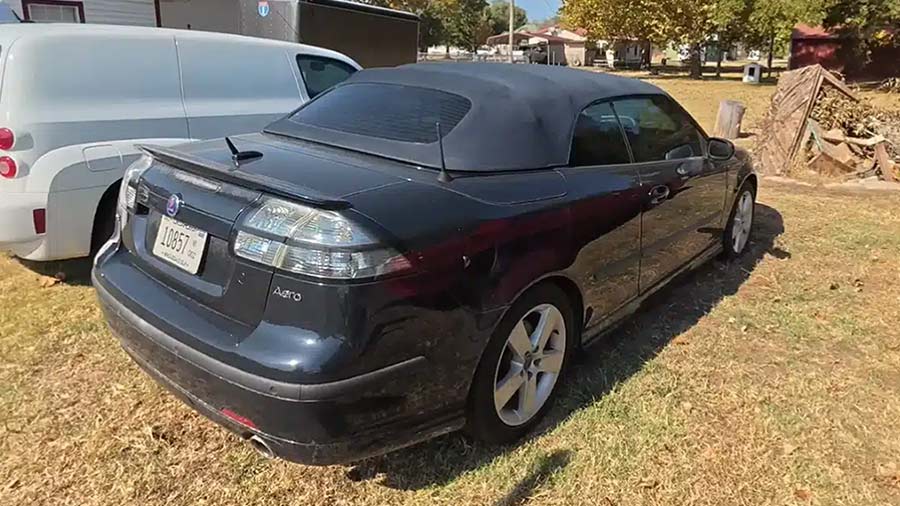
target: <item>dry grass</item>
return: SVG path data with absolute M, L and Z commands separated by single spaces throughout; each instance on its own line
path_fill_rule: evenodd
M 541 433 L 511 448 L 484 448 L 454 434 L 359 465 L 316 468 L 262 460 L 237 440 L 168 396 L 127 359 L 105 327 L 89 286 L 67 283 L 41 289 L 39 276 L 12 259 L 0 257 L 0 495 L 6 504 L 152 505 L 237 504 L 245 505 L 480 504 L 501 505 L 766 504 L 900 504 L 900 292 L 900 195 L 838 193 L 764 183 L 760 192 L 757 235 L 746 257 L 735 263 L 712 263 L 656 297 L 652 304 L 575 367 L 557 409 L 548 418 Z M 696 114 L 719 101 L 690 82 L 666 81 L 666 86 Z

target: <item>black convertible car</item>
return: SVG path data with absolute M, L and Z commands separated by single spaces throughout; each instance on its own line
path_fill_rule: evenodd
M 548 66 L 450 63 L 363 70 L 257 134 L 191 144 L 175 149 L 145 147 L 147 155 L 128 169 L 120 192 L 117 233 L 96 258 L 93 277 L 105 315 L 126 351 L 153 377 L 193 407 L 243 437 L 264 454 L 317 465 L 357 460 L 463 428 L 480 441 L 505 442 L 522 435 L 548 410 L 573 354 L 630 314 L 647 297 L 678 274 L 718 254 L 737 255 L 745 248 L 751 229 L 757 180 L 745 156 L 728 141 L 710 138 L 674 100 L 658 88 L 637 80 Z

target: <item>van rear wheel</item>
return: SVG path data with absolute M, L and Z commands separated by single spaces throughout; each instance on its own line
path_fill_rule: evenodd
M 116 206 L 118 198 L 118 183 L 105 192 L 98 206 L 95 216 L 91 239 L 90 257 L 94 257 L 113 234 L 115 223 Z

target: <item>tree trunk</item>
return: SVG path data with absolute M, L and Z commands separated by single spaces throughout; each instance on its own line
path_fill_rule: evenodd
M 728 139 L 739 139 L 742 120 L 745 111 L 745 107 L 741 102 L 730 100 L 724 100 L 720 102 L 713 136 Z
M 775 38 L 774 32 L 771 36 L 770 41 L 768 55 L 768 59 L 767 78 L 771 78 L 772 75 L 773 57 Z
M 721 66 L 723 57 L 723 53 L 721 49 L 721 45 L 717 43 L 717 55 L 716 76 L 717 78 L 721 77 Z
M 700 43 L 696 43 L 692 45 L 690 50 L 691 54 L 691 60 L 690 77 L 693 79 L 700 79 L 702 75 L 701 48 Z

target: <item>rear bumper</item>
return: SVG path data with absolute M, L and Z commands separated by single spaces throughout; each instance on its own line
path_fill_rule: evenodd
M 34 228 L 33 209 L 46 208 L 48 201 L 48 193 L 22 193 L 2 192 L 0 196 L 0 250 L 8 250 L 20 257 L 26 257 L 39 250 L 44 242 L 45 236 L 37 234 Z
M 258 376 L 223 363 L 187 346 L 153 326 L 116 299 L 95 272 L 93 279 L 103 311 L 113 331 L 131 357 L 155 380 L 197 411 L 243 438 L 255 435 L 265 440 L 277 456 L 300 463 L 322 465 L 354 461 L 380 454 L 459 429 L 464 425 L 463 412 L 409 413 L 403 395 L 391 394 L 398 384 L 410 385 L 428 369 L 425 357 L 416 357 L 372 372 L 333 382 L 310 384 L 287 383 Z M 223 409 L 238 414 L 243 421 L 225 416 Z M 372 420 L 371 426 L 359 421 Z

